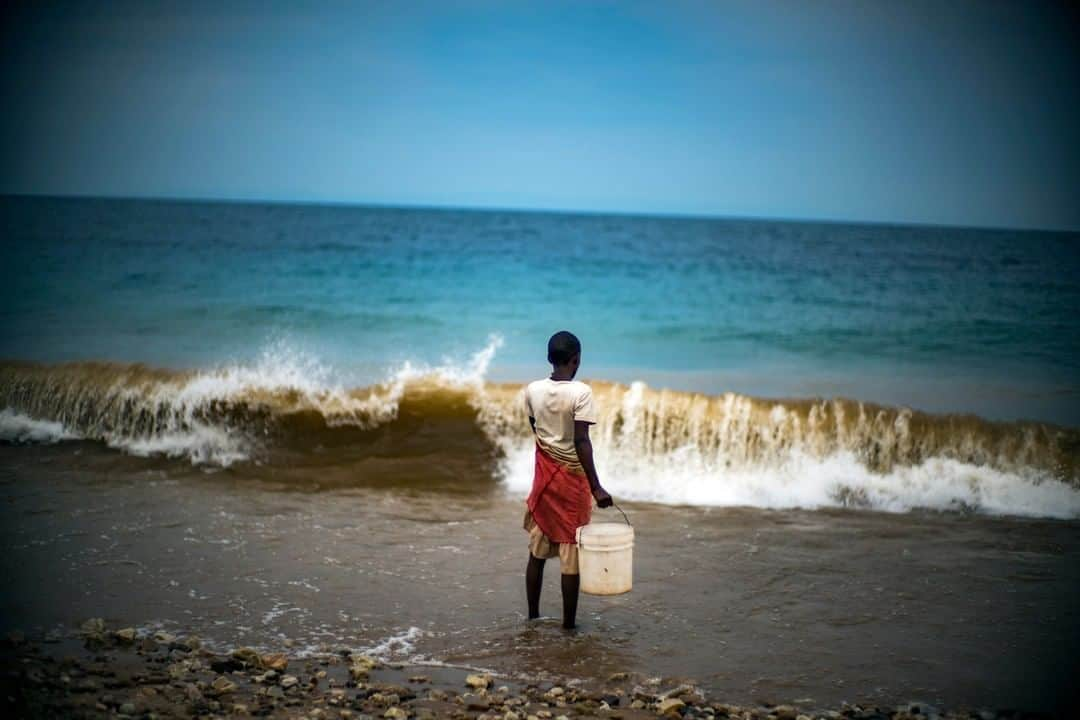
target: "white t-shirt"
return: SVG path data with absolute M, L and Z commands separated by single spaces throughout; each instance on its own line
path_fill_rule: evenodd
M 578 473 L 583 473 L 574 444 L 574 421 L 597 423 L 597 417 L 591 388 L 583 382 L 572 380 L 555 380 L 545 378 L 531 382 L 526 388 L 524 395 L 525 408 L 528 416 L 535 419 L 536 436 L 540 446 L 554 458 Z

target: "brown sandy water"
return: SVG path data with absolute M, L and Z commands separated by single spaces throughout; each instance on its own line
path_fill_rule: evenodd
M 361 648 L 390 660 L 460 664 L 516 677 L 605 677 L 616 670 L 691 679 L 716 696 L 734 702 L 773 701 L 832 707 L 843 701 L 901 702 L 916 699 L 947 707 L 1011 707 L 1058 711 L 1076 698 L 1071 683 L 1080 668 L 1080 526 L 1075 522 L 936 513 L 887 514 L 861 510 L 779 511 L 625 504 L 637 531 L 634 591 L 612 599 L 583 596 L 576 635 L 559 630 L 558 565 L 549 563 L 541 611 L 554 618 L 530 624 L 524 618 L 525 533 L 520 528 L 522 501 L 491 480 L 462 485 L 344 486 L 341 469 L 198 468 L 181 461 L 129 457 L 86 442 L 46 446 L 0 446 L 0 568 L 6 581 L 0 596 L 0 632 L 18 628 L 33 636 L 66 634 L 93 615 L 111 625 L 197 633 L 211 646 L 280 649 L 287 638 L 299 654 Z M 416 458 L 402 472 L 416 472 Z

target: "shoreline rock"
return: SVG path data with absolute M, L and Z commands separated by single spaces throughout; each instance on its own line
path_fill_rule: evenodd
M 646 681 L 634 673 L 618 672 L 592 685 L 568 677 L 559 682 L 497 682 L 491 674 L 444 668 L 387 664 L 351 651 L 319 657 L 291 657 L 285 652 L 262 653 L 245 646 L 223 654 L 206 650 L 196 636 L 179 637 L 162 631 L 140 639 L 131 627 L 109 632 L 100 618 L 90 618 L 64 643 L 30 641 L 18 631 L 9 632 L 0 645 L 0 699 L 5 717 L 138 718 L 145 720 L 200 717 L 258 717 L 333 720 L 427 720 L 446 717 L 455 720 L 556 720 L 593 717 L 632 720 L 647 718 L 737 720 L 986 720 L 1050 717 L 1036 713 L 964 709 L 947 711 L 916 701 L 890 708 L 846 704 L 834 709 L 804 708 L 796 704 L 744 705 L 722 703 L 691 684 L 678 684 L 664 691 L 656 680 Z

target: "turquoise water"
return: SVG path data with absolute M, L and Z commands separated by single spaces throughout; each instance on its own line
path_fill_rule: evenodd
M 268 352 L 301 352 L 349 386 L 380 379 L 404 362 L 430 365 L 466 359 L 496 336 L 502 339 L 488 378 L 524 381 L 544 373 L 545 341 L 558 328 L 574 330 L 585 344 L 583 376 L 710 392 L 732 391 L 769 396 L 839 396 L 1003 419 L 1027 418 L 1080 425 L 1080 237 L 1074 234 L 740 220 L 322 206 L 14 198 L 0 199 L 0 230 L 4 252 L 1 358 L 38 361 L 107 360 L 186 369 L 255 361 Z

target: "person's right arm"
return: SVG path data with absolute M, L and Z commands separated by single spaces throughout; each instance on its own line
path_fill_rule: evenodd
M 592 493 L 600 508 L 606 508 L 612 505 L 613 499 L 600 484 L 593 459 L 593 454 L 589 430 L 590 423 L 582 421 L 574 421 L 575 429 L 574 444 L 578 458 L 587 476 Z

